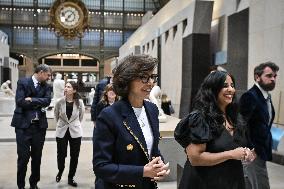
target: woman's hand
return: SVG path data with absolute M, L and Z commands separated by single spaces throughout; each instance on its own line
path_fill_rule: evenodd
M 153 165 L 159 164 L 158 163 L 160 159 L 160 157 L 157 157 L 155 158 L 150 162 L 144 166 L 143 177 L 155 178 L 153 177 L 157 176 L 157 174 L 159 171 L 160 170 Z
M 166 176 L 168 175 L 170 171 L 169 168 L 169 163 L 168 163 L 165 165 L 163 161 L 162 162 L 161 157 L 155 157 L 157 158 L 153 158 L 153 160 L 144 166 L 143 177 L 148 177 L 153 179 L 154 180 L 161 180 Z
M 155 176 L 153 180 L 158 181 L 162 180 L 167 176 L 168 176 L 170 172 L 169 165 L 169 161 L 167 164 L 163 164 L 165 163 L 160 159 L 158 163 L 159 164 L 154 165 L 154 167 L 158 167 L 158 165 L 161 171 L 157 173 L 157 174 L 156 178 Z
M 246 148 L 240 147 L 236 148 L 235 149 L 230 151 L 231 153 L 231 159 L 241 160 L 245 160 L 246 154 Z
M 249 148 L 245 148 L 245 151 L 246 153 L 244 161 L 246 162 L 250 162 L 254 161 L 255 157 L 256 159 L 256 154 L 253 148 L 251 151 Z

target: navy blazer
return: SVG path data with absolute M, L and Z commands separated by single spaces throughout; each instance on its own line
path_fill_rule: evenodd
M 100 80 L 95 89 L 95 94 L 93 100 L 93 102 L 91 106 L 91 119 L 92 121 L 96 121 L 96 117 L 98 117 L 95 115 L 99 115 L 96 112 L 96 107 L 99 102 L 101 98 L 103 93 L 106 86 L 106 85 L 110 83 L 110 79 L 112 78 L 109 77 L 107 77 Z
M 257 155 L 262 159 L 266 161 L 272 159 L 272 136 L 270 130 L 274 119 L 275 113 L 273 105 L 272 106 L 272 118 L 270 123 L 269 120 L 269 114 L 266 100 L 263 95 L 259 88 L 255 85 L 242 95 L 240 101 L 240 111 L 247 123 L 248 131 L 252 145 L 255 149 Z
M 144 101 L 144 105 L 153 134 L 153 143 L 151 155 L 153 157 L 149 157 L 146 143 L 141 129 L 134 112 L 130 104 L 127 100 L 120 100 L 102 110 L 96 121 L 96 128 L 93 137 L 93 168 L 97 178 L 95 188 L 100 189 L 130 188 L 143 189 L 152 189 L 156 188 L 156 183 L 151 181 L 149 178 L 143 178 L 143 170 L 145 165 L 154 157 L 161 156 L 158 146 L 160 134 L 159 133 L 158 108 L 152 103 L 148 101 Z
M 39 124 L 41 128 L 47 128 L 48 126 L 46 116 L 46 112 L 41 109 L 50 105 L 51 99 L 51 89 L 49 85 L 45 83 L 41 83 L 39 90 L 36 89 L 33 82 L 32 77 L 28 77 L 30 78 L 22 78 L 18 80 L 17 84 L 16 97 L 15 95 L 16 107 L 12 120 L 11 126 L 18 128 L 27 128 L 31 125 L 31 120 L 35 118 L 35 112 L 39 113 L 38 114 L 39 120 Z M 27 96 L 32 98 L 32 102 L 24 100 Z

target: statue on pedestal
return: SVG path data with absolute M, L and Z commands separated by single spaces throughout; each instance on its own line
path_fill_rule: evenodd
M 15 107 L 15 97 L 14 99 L 15 94 L 14 93 L 9 86 L 11 82 L 12 81 L 8 80 L 2 84 L 0 88 L 0 118 L 3 115 L 7 116 L 8 115 L 13 115 L 13 114 Z
M 64 95 L 65 82 L 66 81 L 62 80 L 62 74 L 58 73 L 57 73 L 54 81 L 53 82 L 53 99 L 54 105 L 57 101 L 57 100 L 65 96 Z
M 154 86 L 151 91 L 149 97 L 150 101 L 155 104 L 158 108 L 159 112 L 159 118 L 158 116 L 159 122 L 161 122 L 162 123 L 167 121 L 167 118 L 161 107 L 161 90 L 159 86 Z
M 89 94 L 89 104 L 92 105 L 94 96 L 95 94 L 95 89 L 93 88 L 91 88 L 91 92 Z
M 5 95 L 9 97 L 14 97 L 15 96 L 14 92 L 10 89 L 9 84 L 10 86 L 11 82 L 12 81 L 8 80 L 2 84 L 1 87 L 1 91 L 4 92 Z

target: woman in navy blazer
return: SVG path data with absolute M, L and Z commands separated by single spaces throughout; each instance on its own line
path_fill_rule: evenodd
M 164 178 L 170 172 L 168 163 L 164 164 L 158 147 L 159 139 L 159 132 L 158 109 L 154 104 L 144 99 L 148 98 L 152 88 L 157 81 L 157 75 L 152 73 L 157 65 L 157 59 L 144 55 L 132 55 L 125 58 L 116 69 L 113 78 L 113 86 L 116 93 L 123 98 L 112 105 L 102 110 L 96 121 L 96 127 L 93 137 L 93 168 L 96 175 L 95 189 L 102 189 L 130 188 L 143 189 L 153 189 L 157 188 L 156 182 Z

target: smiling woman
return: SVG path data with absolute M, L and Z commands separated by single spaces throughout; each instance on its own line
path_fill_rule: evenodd
M 151 57 L 146 55 L 127 56 L 119 65 L 115 71 L 113 79 L 113 85 L 115 92 L 123 98 L 112 105 L 102 110 L 96 121 L 96 127 L 93 138 L 93 166 L 96 177 L 96 188 L 101 188 L 110 189 L 120 187 L 126 188 L 151 189 L 156 189 L 156 181 L 160 180 L 169 174 L 169 163 L 165 164 L 158 148 L 159 138 L 159 132 L 158 109 L 154 104 L 143 99 L 148 98 L 152 88 L 157 81 L 157 75 L 153 73 L 157 65 L 157 59 Z
M 214 188 L 237 189 L 241 189 L 245 188 L 244 176 L 243 172 L 242 161 L 250 162 L 254 160 L 254 151 L 247 148 L 247 140 L 242 119 L 238 115 L 235 99 L 235 82 L 233 76 L 227 72 L 221 71 L 212 71 L 204 80 L 193 102 L 193 111 L 178 124 L 175 131 L 175 138 L 185 149 L 188 158 L 185 166 L 179 189 L 209 189 Z

